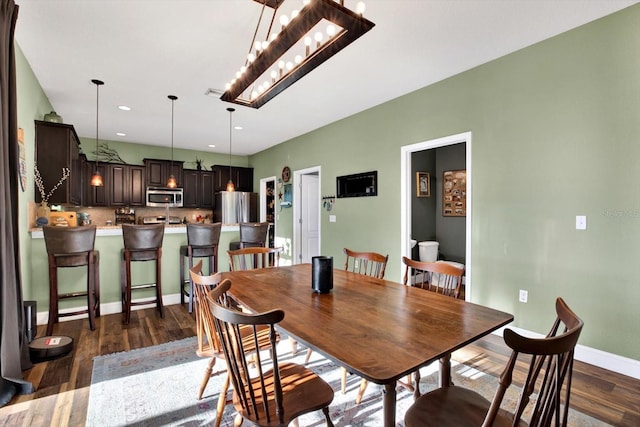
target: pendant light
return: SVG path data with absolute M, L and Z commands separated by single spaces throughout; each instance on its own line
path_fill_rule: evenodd
M 172 172 L 173 170 L 173 157 L 174 135 L 174 103 L 178 98 L 174 95 L 169 95 L 167 99 L 170 99 L 172 104 L 171 125 L 171 166 L 170 175 L 166 185 L 169 188 L 177 188 L 177 181 L 175 177 Z
M 229 133 L 230 137 L 229 138 L 230 142 L 229 147 L 229 180 L 226 187 L 226 191 L 231 192 L 235 191 L 235 187 L 233 182 L 232 179 L 231 156 L 232 146 L 232 113 L 236 110 L 233 108 L 227 108 L 227 111 L 229 111 L 230 118 Z
M 95 79 L 90 80 L 96 85 L 96 156 L 95 163 L 96 161 L 95 170 L 90 181 L 90 185 L 94 187 L 99 187 L 103 186 L 103 179 L 98 169 L 99 156 L 98 137 L 99 121 L 98 123 L 99 115 L 99 87 L 105 82 Z

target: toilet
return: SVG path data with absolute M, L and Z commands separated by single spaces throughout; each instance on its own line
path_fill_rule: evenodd
M 439 243 L 436 241 L 423 241 L 418 243 L 419 251 L 419 260 L 423 262 L 433 262 L 437 261 Z

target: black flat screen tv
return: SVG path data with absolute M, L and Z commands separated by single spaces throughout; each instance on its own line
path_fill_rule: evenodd
M 336 177 L 337 183 L 337 198 L 355 197 L 377 196 L 377 171 L 368 172 Z

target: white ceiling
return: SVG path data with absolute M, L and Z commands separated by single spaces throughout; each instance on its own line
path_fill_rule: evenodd
M 100 90 L 100 139 L 117 140 L 170 147 L 171 135 L 171 102 L 166 98 L 170 93 L 178 96 L 175 106 L 175 147 L 226 153 L 229 149 L 229 118 L 226 107 L 235 106 L 234 123 L 245 129 L 233 133 L 233 154 L 251 154 L 410 92 L 629 6 L 639 0 L 367 0 L 365 16 L 376 24 L 372 30 L 259 109 L 236 106 L 203 94 L 209 88 L 222 89 L 243 63 L 256 27 L 261 5 L 252 0 L 15 0 L 20 7 L 16 33 L 16 39 L 55 110 L 84 137 L 95 138 L 95 86 L 90 82 L 94 77 L 106 81 Z M 293 2 L 298 8 L 303 0 L 286 0 L 283 9 Z M 118 104 L 133 108 L 128 113 L 117 109 Z M 345 0 L 346 7 L 355 8 L 356 0 Z M 126 137 L 116 137 L 116 132 L 126 132 Z

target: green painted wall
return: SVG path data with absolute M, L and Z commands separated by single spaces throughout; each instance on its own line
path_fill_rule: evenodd
M 379 178 L 379 197 L 338 199 L 333 209 L 338 221 L 330 224 L 327 211 L 322 213 L 322 253 L 341 260 L 343 246 L 390 254 L 387 278 L 399 280 L 401 207 L 399 190 L 401 146 L 468 131 L 472 131 L 473 210 L 472 215 L 473 301 L 515 314 L 513 325 L 541 333 L 547 332 L 554 315 L 553 306 L 556 296 L 561 296 L 584 318 L 586 325 L 579 343 L 640 361 L 640 342 L 637 331 L 640 326 L 640 285 L 635 265 L 640 257 L 640 200 L 638 159 L 640 155 L 640 4 L 594 22 L 309 133 L 252 156 L 249 163 L 255 168 L 255 179 L 279 174 L 285 164 L 296 170 L 314 166 L 322 167 L 321 194 L 335 194 L 335 176 L 377 169 Z M 276 226 L 280 239 L 292 239 L 292 209 L 282 211 Z M 575 215 L 588 215 L 588 231 L 575 231 Z M 518 289 L 529 290 L 529 304 L 518 303 Z
M 640 123 L 640 4 L 312 132 L 250 157 L 248 164 L 254 167 L 255 186 L 261 177 L 279 176 L 284 164 L 296 170 L 314 166 L 322 166 L 321 194 L 335 194 L 335 176 L 378 169 L 379 197 L 338 199 L 332 211 L 338 222 L 329 224 L 329 212 L 322 212 L 322 253 L 343 260 L 343 246 L 389 253 L 388 279 L 400 280 L 400 147 L 469 130 L 473 133 L 472 169 L 473 177 L 472 247 L 473 251 L 473 301 L 514 313 L 516 326 L 542 333 L 549 329 L 555 296 L 562 296 L 586 321 L 580 344 L 640 360 L 640 342 L 637 338 L 640 316 L 636 303 L 640 298 L 640 288 L 634 266 L 640 254 L 637 242 L 640 231 L 640 171 L 638 167 Z M 52 109 L 22 54 L 18 51 L 18 124 L 24 129 L 28 164 L 33 164 L 34 134 L 33 121 Z M 42 274 L 41 267 L 33 268 L 31 258 L 43 256 L 38 242 L 32 242 L 28 232 L 27 207 L 33 200 L 33 177 L 30 173 L 26 192 L 20 194 L 21 255 L 25 299 L 36 298 L 43 310 L 42 284 L 33 285 L 33 276 Z M 290 243 L 293 234 L 292 209 L 281 210 L 277 222 L 278 240 Z M 117 148 L 125 160 L 135 164 L 145 157 L 170 157 L 137 153 L 138 147 Z M 575 215 L 588 215 L 588 231 L 575 231 Z M 529 304 L 517 303 L 518 289 L 529 289 Z M 104 250 L 116 252 L 118 244 L 106 245 Z

